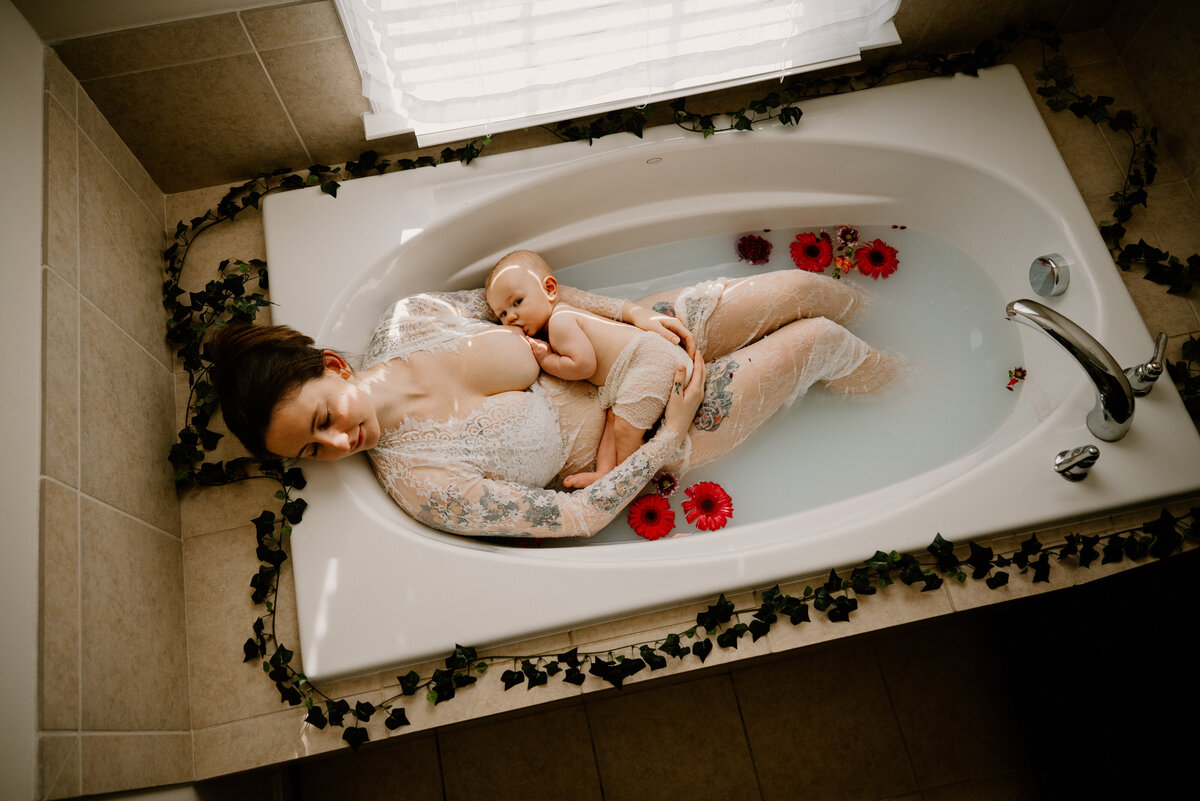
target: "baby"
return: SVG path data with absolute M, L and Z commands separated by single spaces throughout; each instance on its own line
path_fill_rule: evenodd
M 586 380 L 599 387 L 599 399 L 607 415 L 596 459 L 595 472 L 568 475 L 562 483 L 569 488 L 587 487 L 624 460 L 642 444 L 645 432 L 661 417 L 679 364 L 687 368 L 686 384 L 692 371 L 692 361 L 684 350 L 655 333 L 643 331 L 631 325 L 606 319 L 558 301 L 558 285 L 551 269 L 541 257 L 531 251 L 519 250 L 504 256 L 492 270 L 485 287 L 487 303 L 502 324 L 522 329 L 542 370 L 565 380 Z M 544 330 L 549 343 L 533 337 Z

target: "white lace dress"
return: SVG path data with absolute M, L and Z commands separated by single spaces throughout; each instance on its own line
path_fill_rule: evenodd
M 538 537 L 588 536 L 597 532 L 636 496 L 656 471 L 680 457 L 687 438 L 662 430 L 622 464 L 585 489 L 568 492 L 545 489 L 566 467 L 578 436 L 585 446 L 591 437 L 580 436 L 580 421 L 568 418 L 582 409 L 577 402 L 571 406 L 578 391 L 543 373 L 530 389 L 493 395 L 466 417 L 407 422 L 385 433 L 369 455 L 379 480 L 401 509 L 425 525 L 457 534 Z M 480 290 L 453 293 L 427 293 L 397 302 L 385 312 L 372 337 L 363 368 L 392 359 L 409 357 L 414 351 L 456 350 L 466 339 L 495 326 Z M 618 320 L 623 302 L 562 287 L 564 302 Z M 582 407 L 585 416 L 602 413 L 594 402 Z M 571 407 L 561 422 L 559 412 Z M 594 388 L 582 389 L 594 398 Z

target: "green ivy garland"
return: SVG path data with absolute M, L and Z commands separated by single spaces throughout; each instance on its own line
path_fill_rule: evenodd
M 745 634 L 756 642 L 784 617 L 794 626 L 809 621 L 810 608 L 836 622 L 849 620 L 861 597 L 897 581 L 929 591 L 940 588 L 945 578 L 982 580 L 992 590 L 1007 584 L 1011 568 L 1046 583 L 1052 563 L 1070 560 L 1079 567 L 1170 555 L 1198 538 L 1193 526 L 1200 508 L 1178 518 L 1165 511 L 1154 521 L 1102 537 L 1071 534 L 1061 544 L 1045 547 L 1032 535 L 1012 554 L 1000 554 L 973 542 L 965 559 L 955 554 L 955 546 L 938 535 L 923 556 L 879 552 L 844 576 L 833 570 L 824 583 L 791 597 L 775 587 L 762 593 L 762 605 L 737 611 L 723 595 L 685 631 L 611 651 L 479 658 L 474 648 L 461 646 L 424 682 L 414 671 L 397 678 L 401 692 L 378 705 L 329 697 L 290 664 L 294 654 L 275 637 L 275 617 L 279 575 L 292 527 L 301 521 L 306 503 L 291 494 L 305 486 L 302 472 L 279 461 L 239 457 L 223 463 L 204 461 L 222 435 L 208 428 L 217 404 L 203 343 L 209 332 L 232 321 L 252 322 L 268 302 L 261 291 L 269 287 L 265 262 L 225 260 L 218 267 L 218 277 L 196 292 L 183 289 L 180 279 L 190 247 L 202 233 L 258 205 L 264 195 L 313 185 L 336 198 L 340 180 L 454 162 L 471 163 L 492 140 L 486 137 L 432 156 L 388 161 L 369 151 L 338 169 L 318 164 L 299 174 L 288 168 L 261 174 L 229 191 L 212 211 L 177 226 L 173 242 L 165 251 L 164 307 L 168 313 L 168 340 L 175 346 L 190 380 L 185 424 L 169 453 L 179 487 L 222 484 L 262 478 L 278 483 L 279 512 L 264 510 L 254 521 L 260 567 L 250 581 L 252 602 L 265 607 L 243 649 L 245 661 L 260 663 L 286 703 L 306 706 L 308 724 L 343 727 L 343 739 L 354 749 L 369 739 L 363 724 L 382 711 L 389 731 L 409 723 L 399 700 L 423 691 L 429 703 L 444 703 L 495 664 L 509 664 L 500 677 L 506 690 L 524 684 L 531 689 L 560 674 L 564 682 L 580 685 L 589 673 L 618 688 L 629 677 L 645 669 L 653 671 L 691 655 L 703 663 L 714 647 L 735 648 Z M 828 77 L 794 76 L 778 90 L 740 109 L 718 114 L 692 114 L 686 97 L 669 104 L 676 126 L 708 136 L 719 130 L 750 131 L 756 122 L 776 118 L 786 126 L 801 119 L 800 100 L 872 87 L 902 72 L 919 71 L 928 75 L 974 74 L 998 63 L 1022 40 L 1032 37 L 1043 45 L 1042 95 L 1054 110 L 1066 109 L 1129 135 L 1133 148 L 1124 188 L 1113 196 L 1115 222 L 1101 222 L 1101 232 L 1122 269 L 1144 264 L 1148 279 L 1168 285 L 1171 293 L 1188 293 L 1200 267 L 1198 254 L 1182 261 L 1143 242 L 1122 247 L 1123 227 L 1137 205 L 1146 206 L 1146 188 L 1156 176 L 1157 131 L 1140 126 L 1133 112 L 1108 110 L 1114 99 L 1079 94 L 1064 60 L 1056 54 L 1061 41 L 1049 25 L 1039 22 L 980 45 L 974 52 L 948 56 L 919 56 L 852 75 Z M 562 140 L 592 140 L 620 131 L 641 135 L 652 109 L 642 107 L 609 113 L 587 123 L 565 122 L 546 128 Z M 1183 345 L 1183 361 L 1168 365 L 1192 414 L 1200 420 L 1200 341 L 1191 338 Z M 750 623 L 733 622 L 735 617 L 749 616 Z

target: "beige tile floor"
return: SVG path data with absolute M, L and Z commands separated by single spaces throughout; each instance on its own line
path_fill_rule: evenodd
M 228 554 L 249 535 L 243 529 L 192 526 L 208 512 L 190 515 L 186 498 L 183 526 L 189 579 L 189 621 L 207 619 L 189 637 L 194 709 L 197 777 L 319 754 L 303 760 L 199 783 L 202 796 L 214 798 L 660 798 L 1027 799 L 1108 795 L 1136 780 L 1135 798 L 1151 787 L 1170 797 L 1173 759 L 1182 755 L 1161 732 L 1197 713 L 1196 703 L 1172 689 L 1171 668 L 1194 621 L 1200 598 L 1179 589 L 1200 563 L 1199 552 L 1127 571 L 1101 567 L 1077 576 L 1061 572 L 1051 586 L 1017 582 L 1000 594 L 959 586 L 924 595 L 889 587 L 896 599 L 868 598 L 850 624 L 813 623 L 799 629 L 782 628 L 729 659 L 615 691 L 566 692 L 533 698 L 518 688 L 501 703 L 468 694 L 432 711 L 409 712 L 418 730 L 349 754 L 325 733 L 296 744 L 300 716 L 281 710 L 267 681 L 254 688 L 233 677 L 213 690 L 210 684 L 245 636 L 241 622 L 253 619 L 248 601 L 196 591 L 198 577 L 210 586 L 235 585 L 252 570 Z M 1090 123 L 1046 111 L 1046 121 L 1089 206 L 1101 218 L 1124 170 L 1122 143 Z M 1200 205 L 1192 191 L 1200 182 L 1183 174 L 1165 153 L 1149 206 L 1128 228 L 1178 255 L 1200 252 Z M 1106 35 L 1099 31 L 1068 37 L 1064 50 L 1085 91 L 1115 96 L 1117 107 L 1141 107 Z M 1168 331 L 1174 355 L 1187 334 L 1200 331 L 1197 297 L 1180 299 L 1130 273 L 1125 280 L 1150 329 Z M 570 644 L 619 642 L 681 627 L 697 610 L 682 609 L 560 635 Z M 389 693 L 390 675 L 346 685 L 341 692 L 374 699 Z M 241 223 L 234 235 L 241 258 L 258 257 L 262 234 Z M 212 205 L 201 192 L 173 198 L 169 218 L 186 217 L 189 204 Z M 254 516 L 255 503 L 235 489 L 224 499 L 244 520 Z M 1100 531 L 1129 523 L 1120 515 L 1074 525 L 1071 530 Z M 1012 58 L 1031 82 L 1037 55 L 1030 49 Z M 1164 596 L 1162 606 L 1128 601 L 1150 592 Z M 221 569 L 214 568 L 213 553 L 226 554 Z

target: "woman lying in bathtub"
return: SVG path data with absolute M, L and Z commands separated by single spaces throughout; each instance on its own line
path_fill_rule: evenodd
M 587 488 L 572 492 L 544 489 L 557 478 L 591 469 L 606 418 L 589 383 L 564 381 L 542 373 L 519 329 L 494 324 L 482 291 L 421 294 L 398 302 L 385 312 L 373 334 L 362 369 L 356 372 L 334 352 L 316 350 L 310 338 L 284 327 L 228 326 L 212 339 L 213 373 L 223 414 L 231 431 L 254 453 L 332 461 L 366 450 L 385 489 L 410 516 L 434 528 L 459 534 L 546 537 L 591 536 L 608 524 L 657 472 L 666 469 L 680 475 L 733 449 L 780 407 L 820 380 L 835 391 L 857 394 L 879 389 L 893 377 L 896 363 L 840 326 L 860 305 L 861 295 L 845 282 L 800 271 L 786 271 L 661 293 L 634 304 L 560 286 L 563 302 L 661 334 L 696 351 L 698 368 L 685 388 L 682 367 L 658 431 L 630 457 Z

